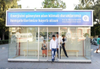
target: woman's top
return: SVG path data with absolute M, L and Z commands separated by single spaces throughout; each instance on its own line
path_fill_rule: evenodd
M 62 38 L 62 45 L 64 45 L 66 40 L 65 38 Z
M 97 44 L 99 44 L 100 46 L 100 38 L 97 38 Z
M 44 43 L 42 45 L 42 50 L 47 50 L 47 45 L 48 44 Z

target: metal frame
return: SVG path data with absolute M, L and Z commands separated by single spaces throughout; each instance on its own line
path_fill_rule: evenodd
M 48 26 L 47 28 L 47 62 L 48 60 Z
M 60 26 L 58 27 L 59 37 L 59 44 L 60 42 Z M 60 43 L 59 45 L 59 59 L 60 57 Z
M 29 45 L 28 44 L 28 40 L 27 41 L 27 57 L 28 55 Z M 28 27 L 27 29 L 27 34 L 28 32 Z M 28 34 L 27 37 L 28 38 Z
M 91 63 L 91 60 L 57 60 L 60 62 L 87 62 Z M 8 59 L 8 61 L 39 61 L 36 59 Z M 40 61 L 45 61 L 46 63 L 46 60 L 42 60 Z
M 38 61 L 39 59 L 39 30 L 40 28 L 38 26 Z

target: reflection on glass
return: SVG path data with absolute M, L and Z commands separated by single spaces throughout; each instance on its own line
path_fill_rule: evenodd
M 28 58 L 34 59 L 38 59 L 38 28 L 36 27 L 31 27 L 33 28 L 28 28 L 28 32 L 27 39 L 28 37 L 27 44 L 28 42 L 27 46 L 28 45 L 26 49 L 27 49 L 28 54 Z
M 40 60 L 43 59 L 47 60 L 47 28 L 45 27 L 46 28 L 40 27 L 39 42 L 39 58 Z
M 89 32 L 90 28 L 88 27 L 61 27 L 60 30 L 60 36 L 65 35 L 66 40 L 65 43 L 65 48 L 70 58 L 78 57 L 81 58 L 86 58 L 87 54 L 89 58 L 90 56 L 90 44 L 89 46 L 90 42 L 85 40 L 86 38 L 86 35 L 88 35 L 89 37 L 90 33 L 89 34 L 90 30 Z M 67 59 L 66 56 L 65 56 L 63 51 L 61 51 L 61 59 Z M 86 43 L 84 46 L 84 40 Z
M 24 58 L 25 55 L 26 57 L 27 53 L 26 51 L 25 51 L 27 47 L 27 40 L 28 42 L 27 34 L 28 36 L 27 32 L 27 28 L 25 27 L 20 27 L 19 30 L 18 35 L 17 33 L 18 39 L 17 37 L 18 41 L 17 43 L 18 43 L 17 47 L 18 51 L 18 57 L 16 58 Z M 25 50 L 24 51 L 24 49 L 25 49 Z
M 19 29 L 21 28 L 15 27 L 16 28 L 10 27 L 9 30 L 10 33 L 9 34 L 10 41 L 9 42 L 9 58 L 14 58 L 18 56 L 19 55 L 18 46 L 19 45 L 18 42 L 19 34 L 18 36 L 19 32 Z
M 19 59 L 38 59 L 38 31 L 37 33 L 38 29 L 37 27 L 30 28 L 22 27 L 18 28 L 20 27 L 17 28 L 16 26 L 15 28 L 11 28 L 9 29 L 10 31 L 10 36 L 9 36 L 11 40 L 10 39 L 9 46 L 9 58 L 13 58 L 17 59 L 21 58 Z
M 51 56 L 50 45 L 50 40 L 52 39 L 52 35 L 55 35 L 56 36 L 57 31 L 58 33 L 58 27 L 48 27 L 48 60 L 52 61 L 51 60 Z M 57 56 L 57 53 L 56 54 Z

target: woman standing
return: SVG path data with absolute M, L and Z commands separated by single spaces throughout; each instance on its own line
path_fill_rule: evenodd
M 66 40 L 64 35 L 61 37 L 63 37 L 62 40 L 62 46 L 65 56 L 68 57 L 67 53 L 65 49 L 65 42 Z

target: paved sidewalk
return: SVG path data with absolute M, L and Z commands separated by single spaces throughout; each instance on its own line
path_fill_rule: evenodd
M 40 62 L 9 62 L 7 61 L 8 57 L 8 44 L 4 44 L 6 45 L 0 45 L 0 69 L 100 69 L 100 53 L 94 53 L 94 52 L 96 48 L 97 47 L 93 45 L 91 46 L 93 50 L 92 53 L 93 57 L 92 55 L 92 63 L 57 63 L 43 62 L 44 63 Z

